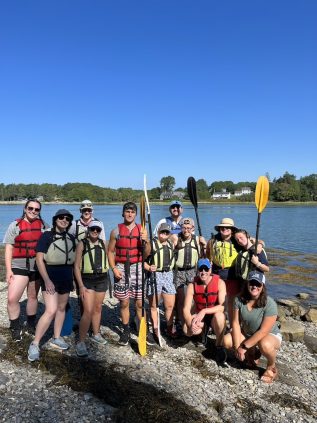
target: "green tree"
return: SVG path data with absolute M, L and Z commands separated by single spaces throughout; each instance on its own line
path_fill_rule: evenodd
M 169 176 L 161 178 L 160 182 L 161 192 L 165 192 L 164 191 L 168 192 L 172 192 L 174 188 L 175 184 L 175 178 L 171 176 Z

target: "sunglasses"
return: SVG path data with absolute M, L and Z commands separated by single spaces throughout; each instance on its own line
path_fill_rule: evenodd
M 87 212 L 92 213 L 92 209 L 90 208 L 83 208 L 82 211 L 82 213 L 86 213 Z
M 207 266 L 203 265 L 204 266 L 199 267 L 198 271 L 199 269 L 199 273 L 200 272 L 204 271 L 207 272 L 210 270 Z
M 232 227 L 220 227 L 220 231 L 223 230 L 232 229 Z
M 249 284 L 250 288 L 252 286 L 259 288 L 261 288 L 263 285 L 260 283 L 256 281 L 251 280 L 250 282 L 249 280 Z
M 170 232 L 166 230 L 162 230 L 161 232 L 160 230 L 160 234 L 162 234 L 169 235 L 170 233 Z
M 91 227 L 88 229 L 92 232 L 97 232 L 99 233 L 103 230 L 101 228 L 97 227 Z
M 57 219 L 61 221 L 65 220 L 65 218 L 67 222 L 71 222 L 71 220 L 72 220 L 70 216 L 64 215 L 62 216 L 58 216 Z
M 181 207 L 179 205 L 175 205 L 170 207 L 171 209 L 175 209 L 175 208 L 179 209 Z
M 39 213 L 40 212 L 40 208 L 32 207 L 28 206 L 27 209 L 27 211 L 33 212 L 32 211 Z

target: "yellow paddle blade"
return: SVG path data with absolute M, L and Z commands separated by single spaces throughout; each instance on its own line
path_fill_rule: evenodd
M 146 225 L 146 220 L 145 203 L 145 197 L 143 196 L 141 196 L 140 203 L 140 215 L 142 228 L 144 229 Z
M 138 346 L 139 352 L 141 356 L 145 356 L 147 351 L 146 352 L 147 343 L 146 345 L 147 329 L 146 321 L 145 317 L 142 317 L 140 324 L 138 338 Z
M 269 195 L 269 182 L 266 176 L 260 176 L 258 179 L 256 187 L 255 196 L 255 201 L 259 214 L 263 211 L 267 204 Z

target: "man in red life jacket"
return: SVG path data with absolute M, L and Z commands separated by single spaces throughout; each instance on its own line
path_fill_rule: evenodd
M 198 335 L 203 333 L 207 334 L 210 326 L 216 335 L 216 362 L 223 363 L 226 359 L 226 354 L 222 345 L 225 326 L 225 321 L 224 306 L 226 294 L 226 287 L 224 281 L 219 276 L 211 273 L 211 262 L 206 258 L 202 258 L 197 262 L 198 275 L 194 278 L 193 283 L 188 284 L 183 311 L 185 322 L 183 330 L 187 336 Z
M 145 258 L 150 254 L 150 243 L 148 239 L 147 230 L 135 222 L 137 211 L 136 203 L 131 202 L 124 204 L 122 214 L 124 221 L 111 231 L 108 249 L 108 257 L 109 263 L 114 275 L 114 295 L 120 302 L 120 308 L 123 330 L 120 336 L 119 345 L 128 345 L 130 338 L 129 320 L 130 316 L 129 308 L 130 298 L 135 300 L 136 311 L 139 321 L 141 321 L 142 315 L 142 251 Z

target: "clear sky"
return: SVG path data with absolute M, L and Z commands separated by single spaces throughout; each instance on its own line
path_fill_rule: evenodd
M 317 0 L 311 0 L 89 0 L 0 0 L 0 118 L 1 164 L 0 183 L 49 183 L 86 182 L 105 187 L 122 187 L 143 188 L 143 173 L 147 174 L 148 188 L 156 187 L 164 176 L 175 176 L 177 186 L 185 187 L 188 176 L 205 179 L 209 184 L 216 180 L 256 181 L 259 176 L 268 172 L 271 178 L 282 176 L 287 171 L 299 177 L 317 173 L 316 159 L 317 125 Z

